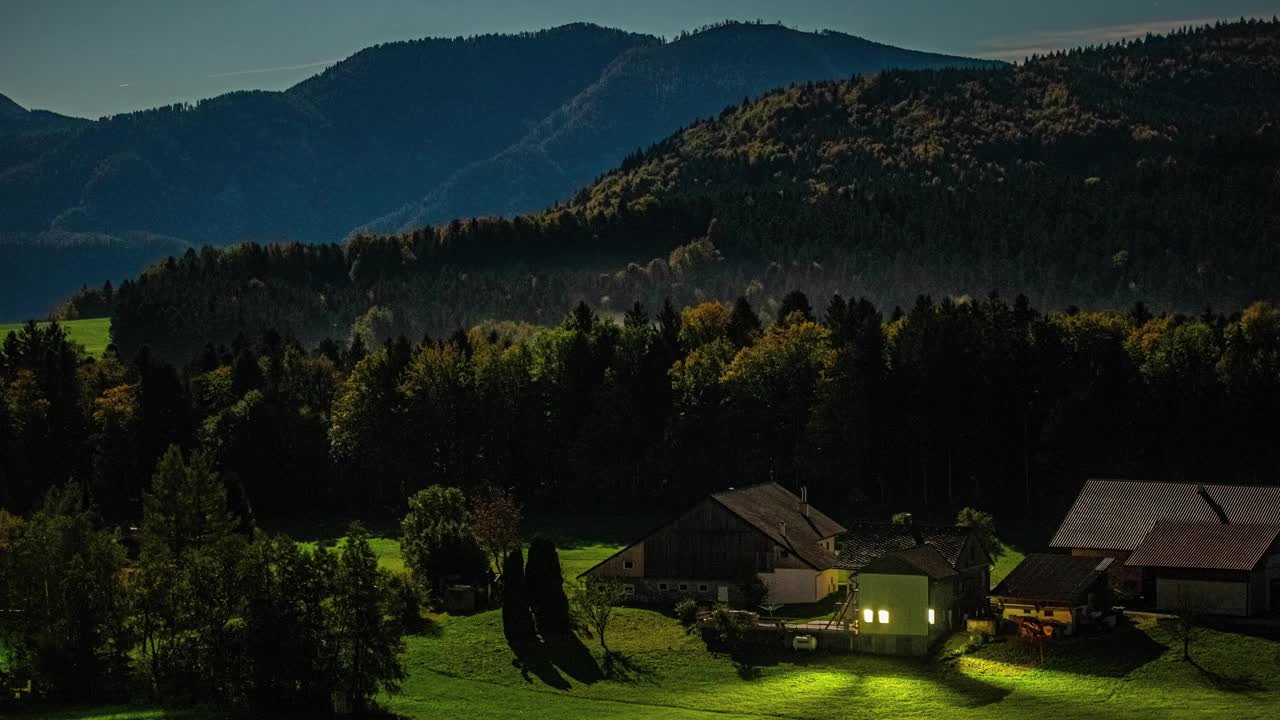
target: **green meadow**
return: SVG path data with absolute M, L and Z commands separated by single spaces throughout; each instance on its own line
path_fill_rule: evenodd
M 110 342 L 110 318 L 96 318 L 80 320 L 63 321 L 59 323 L 67 329 L 71 340 L 83 346 L 87 354 L 91 356 L 99 356 L 103 353 Z M 21 328 L 26 323 L 11 323 L 9 324 L 0 324 L 0 339 Z M 38 324 L 44 326 L 48 324 L 43 322 Z
M 1280 704 L 1280 642 L 1204 629 L 1191 646 L 1192 662 L 1183 661 L 1180 642 L 1152 616 L 1137 615 L 1110 634 L 1048 643 L 1042 660 L 1038 648 L 1010 639 L 969 648 L 963 635 L 954 636 L 933 658 L 921 660 L 855 655 L 756 652 L 736 657 L 710 652 L 673 619 L 656 609 L 620 609 L 610 631 L 608 655 L 592 637 L 541 649 L 535 656 L 516 659 L 503 637 L 499 610 L 462 617 L 432 614 L 421 633 L 407 638 L 404 661 L 408 676 L 400 693 L 382 698 L 386 710 L 404 720 L 605 718 L 615 720 L 872 718 L 1006 720 L 1038 720 L 1051 717 L 1093 720 L 1204 718 L 1230 720 L 1275 718 Z M 565 576 L 570 578 L 621 548 L 615 542 L 566 541 L 560 555 Z M 52 717 L 127 720 L 202 716 L 190 713 L 171 715 L 154 708 L 96 708 L 60 713 Z M 384 535 L 373 543 L 384 568 L 403 570 L 398 542 Z M 992 574 L 1001 577 L 1017 560 L 1012 551 Z M 321 538 L 310 543 L 331 547 L 339 541 Z

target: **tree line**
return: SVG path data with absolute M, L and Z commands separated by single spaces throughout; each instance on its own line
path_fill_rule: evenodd
M 401 511 L 412 494 L 428 486 L 507 489 L 525 503 L 581 511 L 645 507 L 664 510 L 726 486 L 770 480 L 808 489 L 832 510 L 954 510 L 967 504 L 999 511 L 1067 502 L 1088 475 L 1252 483 L 1267 482 L 1277 459 L 1267 415 L 1280 399 L 1280 311 L 1261 302 L 1234 313 L 1154 314 L 1139 302 L 1127 311 L 1039 311 L 1025 299 L 928 297 L 887 314 L 870 302 L 833 296 L 815 307 L 803 293 L 792 292 L 765 318 L 744 297 L 733 303 L 705 302 L 679 309 L 667 301 L 652 313 L 638 302 L 620 316 L 580 304 L 555 326 L 495 321 L 437 338 L 410 339 L 389 325 L 309 346 L 275 332 L 208 345 L 176 368 L 143 349 L 126 361 L 112 348 L 101 358 L 85 358 L 57 325 L 24 327 L 0 345 L 1 504 L 23 512 L 67 479 L 81 481 L 105 516 L 120 523 L 138 519 L 154 465 L 171 445 L 210 456 L 236 512 L 247 518 L 298 515 L 339 508 L 346 512 Z

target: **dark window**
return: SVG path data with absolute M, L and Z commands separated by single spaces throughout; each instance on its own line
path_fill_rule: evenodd
M 790 553 L 786 550 L 781 550 L 780 553 L 780 557 L 783 558 L 788 558 Z
M 680 584 L 679 589 L 682 591 L 687 591 L 688 589 L 688 585 L 686 584 Z
M 623 565 L 624 569 L 629 570 L 633 569 L 634 565 L 633 561 L 629 560 L 624 560 Z
M 707 592 L 709 589 L 708 585 L 704 584 L 700 584 L 702 585 L 699 585 L 699 591 L 703 592 Z
M 665 583 L 659 583 L 658 587 L 660 591 L 665 591 L 668 589 L 668 585 Z

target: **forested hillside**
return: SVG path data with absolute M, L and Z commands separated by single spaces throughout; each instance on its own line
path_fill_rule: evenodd
M 209 345 L 172 367 L 146 352 L 120 359 L 112 348 L 99 361 L 83 360 L 57 327 L 23 329 L 0 344 L 0 508 L 28 509 L 52 486 L 77 478 L 110 519 L 135 519 L 151 467 L 172 443 L 208 456 L 241 516 L 301 516 L 338 508 L 347 515 L 402 505 L 415 490 L 437 482 L 473 492 L 487 485 L 510 489 L 523 503 L 560 512 L 674 510 L 704 492 L 768 480 L 805 487 L 836 517 L 879 516 L 909 508 L 948 519 L 963 504 L 994 510 L 1007 524 L 1053 517 L 1089 475 L 1248 483 L 1273 482 L 1280 451 L 1274 441 L 1273 411 L 1280 401 L 1280 309 L 1262 302 L 1229 315 L 1156 315 L 1140 304 L 1124 312 L 1043 312 L 1021 298 L 958 302 L 921 297 L 902 313 L 889 313 L 869 302 L 790 294 L 773 315 L 760 315 L 746 299 L 684 308 L 632 306 L 620 321 L 599 316 L 584 304 L 550 327 L 492 322 L 442 339 L 411 340 L 376 322 L 361 328 L 351 343 L 326 341 L 310 349 L 276 332 Z
M 777 26 L 728 24 L 664 43 L 658 38 L 580 24 L 534 33 L 392 43 L 366 49 L 284 92 L 238 92 L 204 101 L 106 118 L 65 135 L 3 138 L 6 111 L 0 106 L 0 232 L 18 239 L 50 230 L 110 236 L 141 233 L 177 238 L 195 244 L 223 245 L 244 240 L 337 242 L 355 228 L 403 207 L 375 225 L 393 230 L 464 216 L 536 211 L 565 198 L 635 150 L 727 105 L 792 82 L 837 78 L 890 67 L 931 67 L 990 63 L 902 50 L 835 33 L 804 33 Z M 0 306 L 0 318 L 43 312 L 82 284 L 121 279 L 87 255 L 78 258 L 64 252 L 57 259 L 71 283 L 51 277 L 46 290 Z
M 489 318 L 552 322 L 579 300 L 605 312 L 621 312 L 636 298 L 653 307 L 668 295 L 681 304 L 742 296 L 771 313 L 788 290 L 865 295 L 881 306 L 908 305 L 921 290 L 944 295 L 1026 294 L 1036 304 L 1126 307 L 1139 300 L 1191 313 L 1212 307 L 1238 307 L 1280 293 L 1280 132 L 1273 98 L 1280 96 L 1280 22 L 1239 23 L 1047 57 L 997 71 L 915 71 L 792 87 L 732 108 L 628 159 L 565 207 L 514 219 L 459 222 L 392 237 L 359 237 L 342 246 L 255 246 L 187 253 L 120 287 L 114 313 L 117 343 L 128 355 L 147 345 L 162 356 L 184 359 L 209 340 L 228 344 L 237 334 L 278 330 L 309 344 L 375 323 L 415 337 L 443 335 Z
M 364 231 L 392 233 L 469 217 L 533 212 L 567 198 L 637 149 L 647 146 L 696 119 L 713 116 L 725 107 L 770 90 L 797 82 L 841 79 L 890 68 L 907 69 L 951 67 L 990 68 L 997 63 L 905 50 L 834 32 L 805 33 L 777 25 L 729 23 L 675 39 L 672 43 L 635 47 L 607 66 L 600 78 L 536 126 L 517 143 L 492 158 L 473 164 L 454 174 L 420 202 L 409 205 L 367 226 Z

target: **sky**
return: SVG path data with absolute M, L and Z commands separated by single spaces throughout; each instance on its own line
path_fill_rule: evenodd
M 804 30 L 831 29 L 914 49 L 1017 60 L 1033 52 L 1121 39 L 1214 19 L 1280 15 L 1279 0 L 474 0 L 0 0 L 0 92 L 24 106 L 90 118 L 206 97 L 240 89 L 284 89 L 367 46 L 395 40 L 530 30 L 581 21 L 669 37 L 684 29 L 728 19 L 778 21 Z

